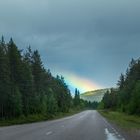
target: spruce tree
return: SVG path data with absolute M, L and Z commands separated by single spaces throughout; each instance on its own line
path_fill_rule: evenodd
M 11 111 L 9 112 L 11 112 L 11 116 L 19 116 L 22 112 L 22 106 L 21 93 L 22 81 L 21 77 L 22 77 L 21 71 L 22 69 L 21 60 L 21 56 L 20 52 L 15 44 L 12 39 L 12 37 L 10 41 L 8 44 L 8 51 L 9 63 L 10 73 L 11 89 L 10 89 L 11 91 L 10 96 L 11 98 L 9 100 L 10 103 L 9 103 Z
M 0 118 L 4 118 L 9 116 L 9 105 L 10 107 L 8 100 L 9 102 L 10 92 L 11 92 L 10 87 L 11 87 L 10 80 L 10 71 L 8 63 L 8 59 L 5 48 L 6 48 L 6 45 L 4 41 L 4 40 L 3 36 L 2 39 L 0 43 Z
M 37 50 L 33 52 L 32 57 L 32 64 L 31 64 L 33 79 L 33 88 L 34 98 L 33 103 L 35 108 L 34 109 L 36 113 L 40 113 L 42 108 L 42 104 L 43 105 L 41 101 L 41 96 L 44 95 L 43 87 L 42 82 L 43 84 L 42 80 L 43 76 L 43 67 L 41 59 L 38 51 Z

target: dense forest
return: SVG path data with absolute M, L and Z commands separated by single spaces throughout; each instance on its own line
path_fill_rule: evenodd
M 7 119 L 16 118 L 22 116 L 27 116 L 33 114 L 42 114 L 46 116 L 49 115 L 49 116 L 57 114 L 59 112 L 69 112 L 70 109 L 82 109 L 86 107 L 93 107 L 97 106 L 87 102 L 80 99 L 79 91 L 76 88 L 75 93 L 75 97 L 73 98 L 67 85 L 64 80 L 64 76 L 58 76 L 54 77 L 48 68 L 47 71 L 44 67 L 38 50 L 32 51 L 30 46 L 25 51 L 17 49 L 18 48 L 11 37 L 9 43 L 5 43 L 3 36 L 0 43 L 0 119 Z
M 121 75 L 117 84 L 117 88 L 115 89 L 111 89 L 111 90 L 106 92 L 103 98 L 101 103 L 100 104 L 100 108 L 115 110 L 116 110 L 130 114 L 135 114 L 140 115 L 140 59 L 136 60 L 132 59 L 129 65 L 129 67 L 126 71 L 126 75 L 122 74 Z

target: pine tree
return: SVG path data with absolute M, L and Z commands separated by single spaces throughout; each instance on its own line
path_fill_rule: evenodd
M 119 79 L 117 86 L 118 84 L 120 91 L 124 86 L 125 82 L 125 78 L 123 74 L 121 74 L 120 79 L 120 81 Z
M 33 114 L 54 115 L 58 112 L 68 112 L 72 106 L 73 100 L 75 107 L 83 107 L 88 104 L 80 99 L 80 93 L 76 88 L 74 101 L 72 98 L 70 91 L 65 81 L 63 76 L 57 76 L 56 78 L 52 76 L 50 70 L 45 70 L 42 63 L 39 53 L 36 49 L 33 53 L 30 47 L 27 50 L 23 55 L 23 51 L 20 51 L 12 39 L 12 37 L 7 45 L 4 41 L 3 36 L 0 42 L 0 118 L 15 118 L 21 115 L 29 116 L 27 115 Z
M 41 98 L 43 94 L 44 96 L 43 85 L 43 80 L 42 82 L 43 74 L 43 68 L 41 59 L 38 51 L 37 50 L 33 52 L 32 57 L 32 62 L 31 67 L 32 67 L 33 83 L 33 89 L 34 97 L 33 101 L 34 111 L 36 113 L 40 113 L 42 108 L 42 104 L 43 105 L 41 101 Z
M 42 76 L 43 68 L 41 59 L 38 51 L 37 50 L 33 52 L 32 59 L 32 71 L 34 83 L 35 92 L 40 93 L 42 90 L 42 85 L 41 87 L 42 81 Z
M 8 56 L 7 58 L 5 47 L 6 49 L 6 45 L 4 41 L 4 40 L 3 36 L 2 39 L 0 43 L 0 118 L 4 118 L 9 115 L 9 113 L 10 109 L 9 111 L 8 101 L 10 93 L 10 71 L 8 63 Z
M 55 114 L 56 113 L 58 109 L 57 102 L 53 94 L 54 93 L 49 93 L 47 96 L 47 103 L 46 101 L 47 105 L 47 113 L 50 114 Z
M 129 113 L 132 114 L 140 114 L 140 81 L 138 82 L 137 83 L 134 89 L 132 94 L 132 98 L 129 105 Z
M 22 91 L 22 96 L 23 112 L 26 116 L 27 115 L 34 112 L 32 110 L 33 104 L 32 106 L 32 101 L 34 97 L 33 96 L 33 78 L 31 70 L 31 67 L 29 61 L 27 61 L 27 60 L 24 56 L 22 63 L 22 88 L 21 93 Z
M 77 89 L 76 87 L 75 91 L 74 104 L 74 106 L 79 106 L 80 104 L 80 93 Z
M 12 97 L 9 100 L 10 103 L 9 104 L 11 108 L 11 115 L 14 116 L 19 116 L 22 112 L 22 108 L 21 91 L 22 83 L 21 79 L 22 75 L 21 71 L 22 69 L 21 60 L 21 56 L 20 51 L 18 51 L 17 47 L 13 41 L 11 37 L 10 43 L 9 41 L 8 46 L 8 53 L 9 61 L 10 73 L 11 89 L 10 97 Z

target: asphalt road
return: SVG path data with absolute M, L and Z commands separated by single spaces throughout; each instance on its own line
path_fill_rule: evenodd
M 7 127 L 0 127 L 0 140 L 124 140 L 120 134 L 104 119 L 97 111 L 89 110 L 88 110 L 72 116 L 56 120 L 29 124 L 22 125 L 18 125 Z

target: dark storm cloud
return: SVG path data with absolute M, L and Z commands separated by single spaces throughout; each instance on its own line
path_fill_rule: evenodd
M 31 43 L 32 48 L 40 50 L 46 68 L 51 68 L 52 71 L 57 71 L 61 73 L 60 69 L 67 70 L 88 78 L 95 81 L 99 84 L 106 86 L 113 86 L 115 83 L 120 73 L 125 71 L 128 63 L 132 57 L 136 58 L 140 56 L 140 25 L 140 1 L 138 0 L 76 0 L 4 0 L 0 0 L 0 33 L 4 35 L 6 38 L 10 38 L 10 36 L 13 36 L 19 46 L 24 47 Z

